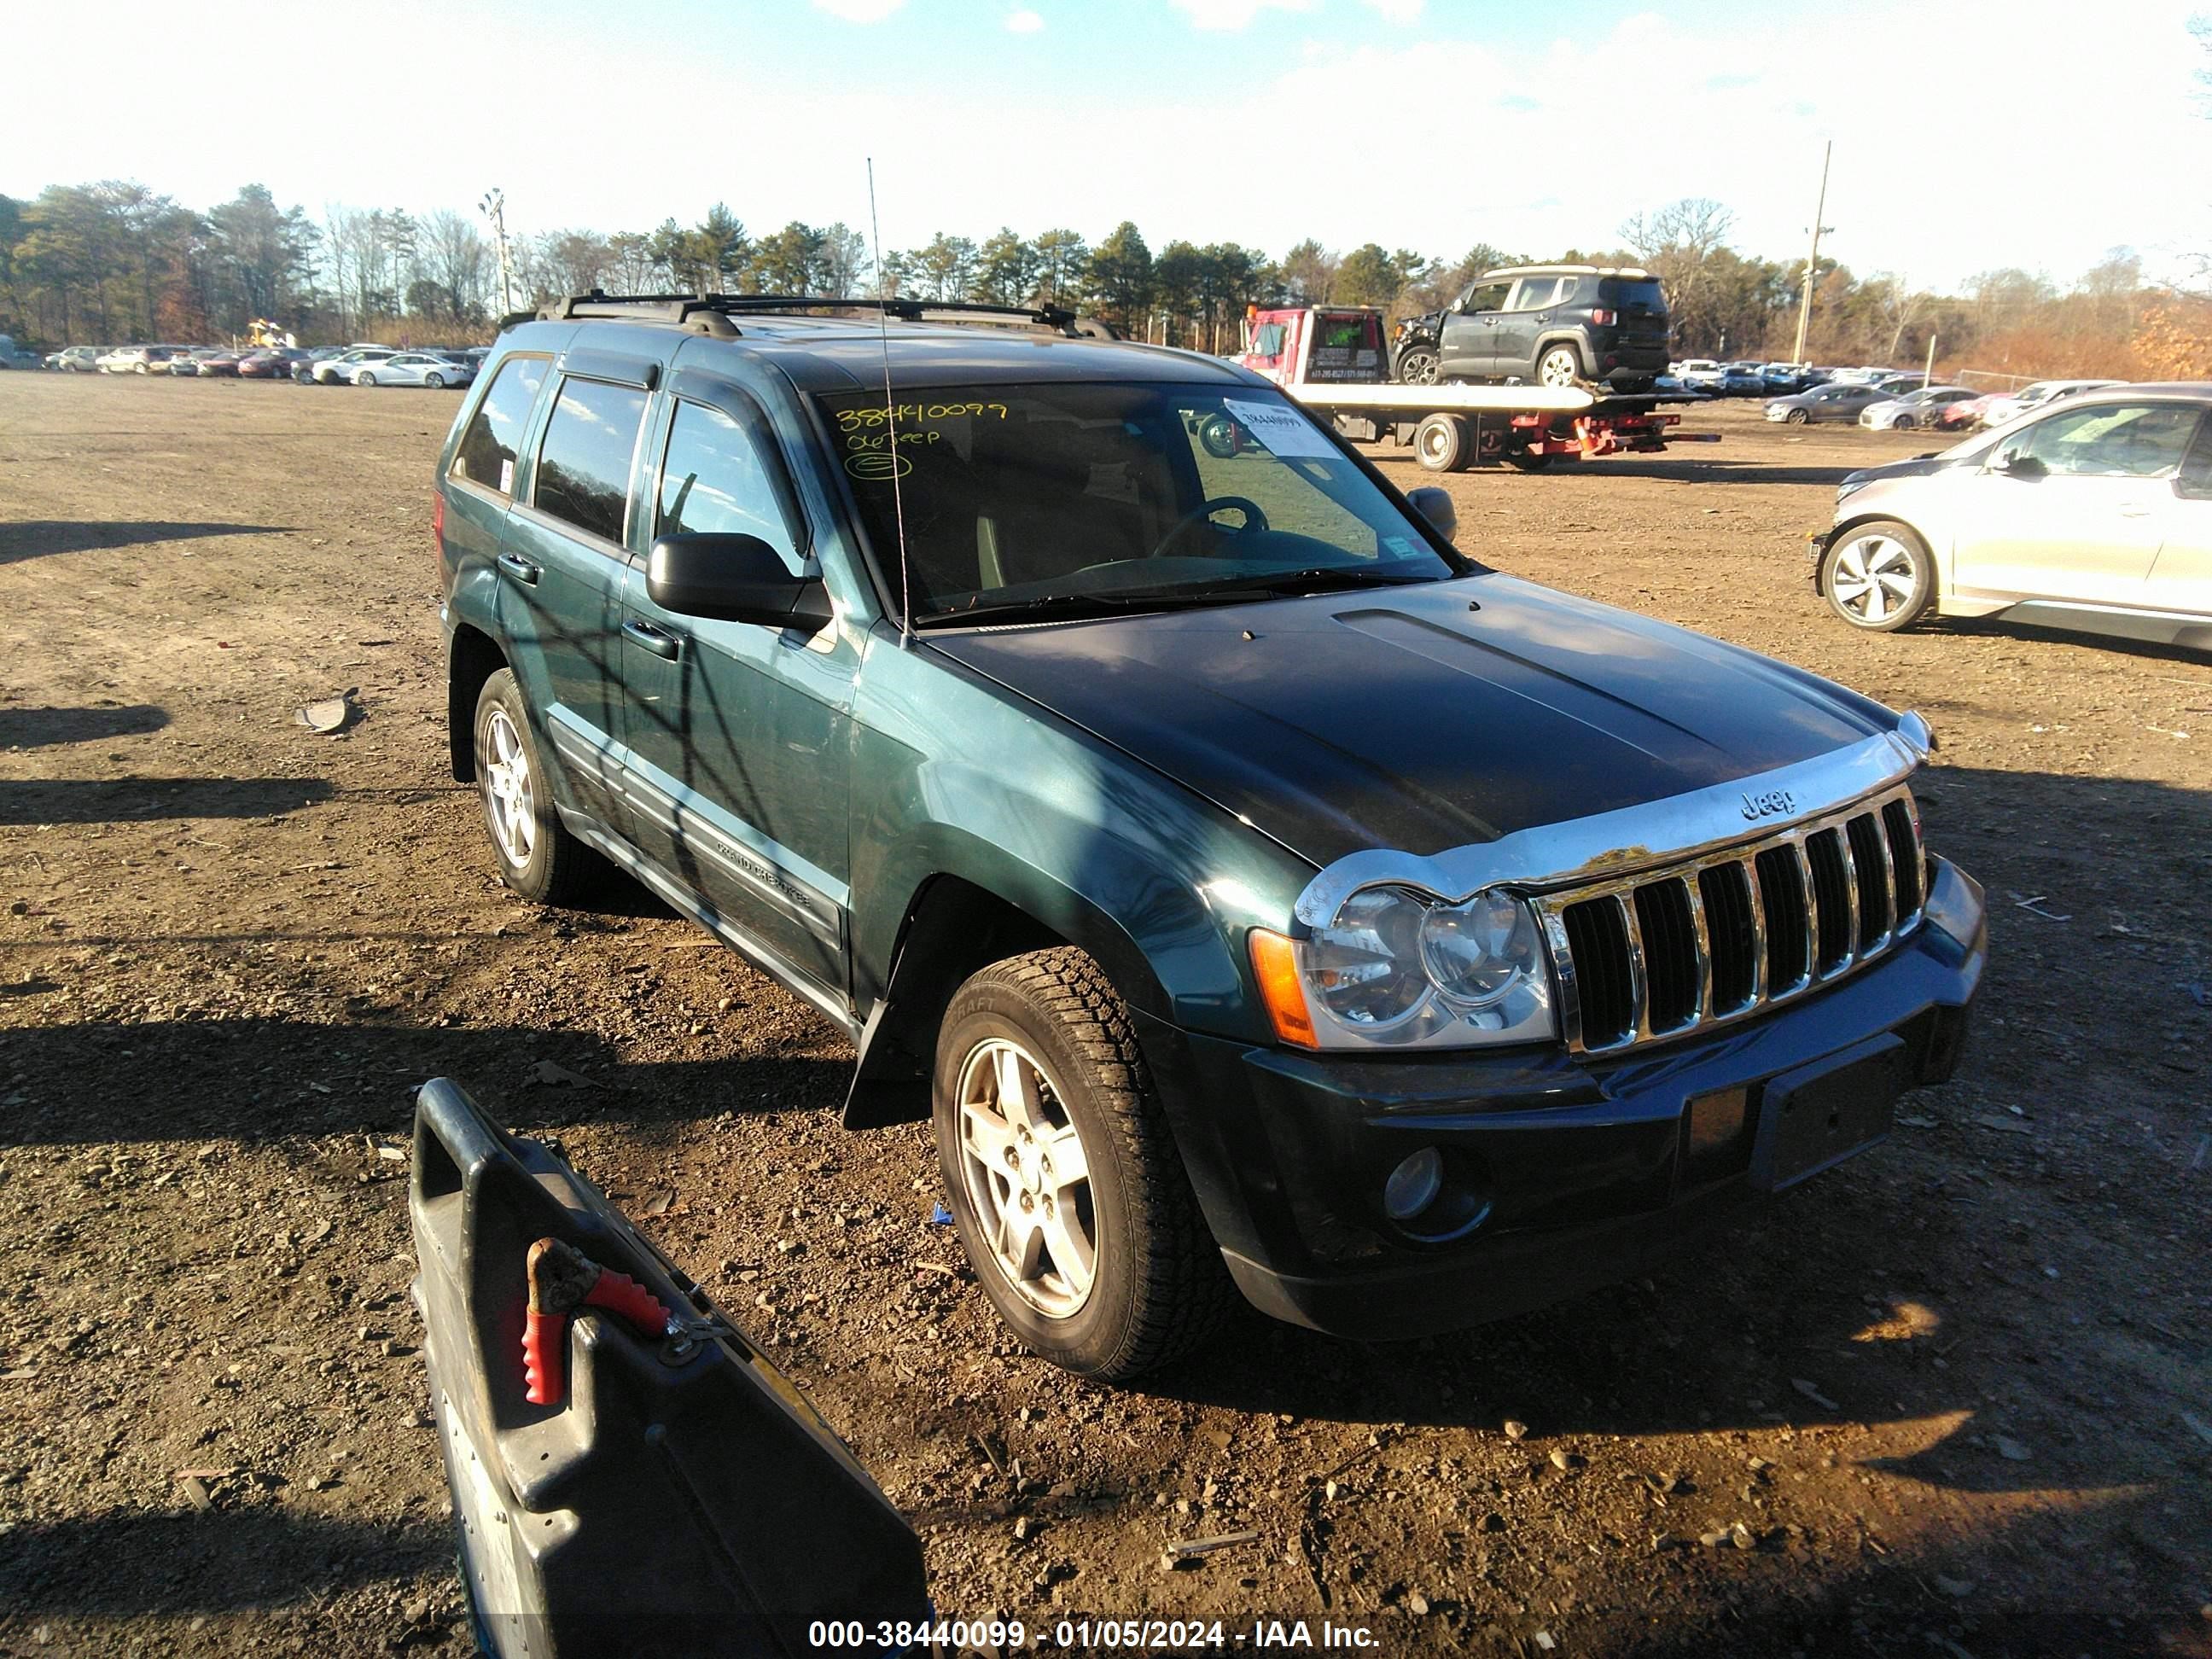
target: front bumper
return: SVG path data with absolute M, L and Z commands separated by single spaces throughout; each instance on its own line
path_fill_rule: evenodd
M 1987 951 L 1980 887 L 1938 859 L 1922 925 L 1892 954 L 1834 986 L 1746 1024 L 1599 1063 L 1556 1050 L 1352 1060 L 1200 1036 L 1146 1018 L 1142 1036 L 1200 1201 L 1238 1287 L 1261 1311 L 1321 1330 L 1356 1338 L 1410 1337 L 1504 1317 L 1647 1269 L 1680 1242 L 1884 1137 L 1895 1092 L 1952 1075 Z M 1385 1217 L 1380 1197 L 1389 1171 L 1422 1146 L 1437 1146 L 1481 1218 L 1447 1243 L 1413 1238 Z M 1742 1132 L 1717 1152 L 1703 1114 L 1693 1138 L 1691 1103 L 1731 1100 L 1741 1090 Z M 1831 1152 L 1804 1153 L 1802 1124 L 1783 1115 L 1812 1099 L 1843 1137 Z

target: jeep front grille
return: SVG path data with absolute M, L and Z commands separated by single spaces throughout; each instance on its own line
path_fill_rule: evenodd
M 1745 1017 L 1838 979 L 1889 950 L 1920 921 L 1924 896 L 1925 856 L 1918 814 L 1908 788 L 1899 787 L 1777 834 L 1617 880 L 1534 897 L 1559 975 L 1565 1036 L 1574 1051 L 1597 1054 L 1680 1036 Z

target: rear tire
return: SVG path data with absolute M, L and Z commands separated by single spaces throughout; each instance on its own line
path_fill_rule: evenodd
M 1505 458 L 1510 465 L 1525 472 L 1534 472 L 1545 470 L 1554 458 L 1548 453 L 1520 448 L 1510 452 Z
M 1925 615 L 1936 597 L 1933 562 L 1923 538 L 1909 526 L 1896 521 L 1876 520 L 1855 526 L 1838 539 L 1823 557 L 1820 569 L 1820 590 L 1842 621 L 1862 631 L 1891 633 L 1911 627 Z
M 357 374 L 353 383 L 356 386 L 374 387 L 377 383 L 373 373 L 364 369 Z
M 442 376 L 434 371 L 426 374 L 423 383 L 426 388 L 435 390 L 443 389 L 446 384 Z
M 584 896 L 605 865 L 562 824 L 551 797 L 550 784 L 519 684 L 511 670 L 502 668 L 489 677 L 478 697 L 474 720 L 475 771 L 488 830 L 502 882 L 524 899 L 547 905 L 569 905 Z
M 1473 460 L 1474 444 L 1470 426 L 1464 417 L 1436 412 L 1425 417 L 1416 428 L 1413 445 L 1420 466 L 1433 471 L 1456 471 L 1464 470 Z
M 1572 344 L 1562 343 L 1546 349 L 1540 356 L 1536 366 L 1535 378 L 1538 384 L 1552 388 L 1571 388 L 1583 378 L 1579 352 Z
M 1099 1382 L 1122 1382 L 1171 1363 L 1204 1343 L 1233 1304 L 1233 1287 L 1190 1188 L 1170 1131 L 1155 1097 L 1128 1010 L 1095 959 L 1065 945 L 1011 958 L 981 969 L 956 991 L 939 1030 L 933 1086 L 934 1135 L 954 1223 L 981 1285 L 1004 1322 L 1032 1352 L 1067 1370 Z M 1080 1159 L 1082 1176 L 1070 1177 L 1070 1159 Z

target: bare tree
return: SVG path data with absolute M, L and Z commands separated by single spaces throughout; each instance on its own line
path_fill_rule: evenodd
M 491 247 L 468 216 L 451 210 L 440 210 L 426 216 L 420 222 L 419 252 L 424 274 L 445 292 L 447 306 L 453 316 L 462 319 L 482 315 L 489 311 L 489 273 L 491 268 Z
M 1667 293 L 1669 312 L 1679 337 L 1703 349 L 1714 323 L 1716 281 L 1712 267 L 1717 256 L 1726 251 L 1734 224 L 1732 211 L 1711 198 L 1689 198 L 1632 217 L 1620 227 L 1621 240 L 1660 280 Z

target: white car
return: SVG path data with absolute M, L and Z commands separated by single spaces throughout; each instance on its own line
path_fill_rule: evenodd
M 373 366 L 399 355 L 396 349 L 381 347 L 356 347 L 334 356 L 311 364 L 309 377 L 315 385 L 356 384 L 359 370 L 365 366 Z
M 1921 426 L 1932 426 L 1942 409 L 1951 404 L 1968 401 L 1984 394 L 1962 387 L 1938 386 L 1910 392 L 1899 398 L 1869 405 L 1858 416 L 1858 424 L 1872 428 L 1907 430 Z
M 2052 400 L 2087 391 L 2099 390 L 2126 384 L 2117 380 L 2053 380 L 2035 382 L 2008 396 L 1993 399 L 1984 412 L 1984 425 L 1992 428 L 2001 426 Z
M 2203 649 L 2212 645 L 2212 384 L 2126 386 L 2051 400 L 2000 431 L 1980 434 L 1938 454 L 1895 462 L 1846 476 L 1839 487 L 1833 527 L 1813 544 L 1815 586 L 1839 618 L 1863 631 L 1893 632 L 1929 616 L 2000 617 Z
M 1674 369 L 1674 378 L 1688 388 L 1717 394 L 1722 390 L 1726 371 L 1723 365 L 1714 360 L 1685 360 Z
M 467 385 L 475 376 L 475 368 L 470 362 L 437 352 L 400 352 L 384 358 L 363 362 L 353 373 L 353 384 L 359 386 L 410 386 L 435 389 Z
M 118 347 L 96 359 L 96 366 L 102 374 L 167 374 L 169 361 L 186 348 L 165 345 Z

